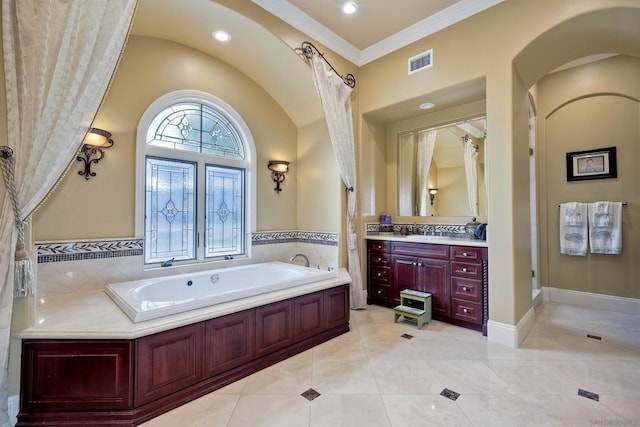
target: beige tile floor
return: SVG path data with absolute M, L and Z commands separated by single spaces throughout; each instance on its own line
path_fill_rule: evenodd
M 576 306 L 546 303 L 536 311 L 536 326 L 520 348 L 515 349 L 489 342 L 479 333 L 439 322 L 426 325 L 420 330 L 405 321 L 394 325 L 392 310 L 372 305 L 365 311 L 352 312 L 350 332 L 248 377 L 143 424 L 147 427 L 231 426 L 236 427 L 403 426 L 640 426 L 640 316 L 599 311 Z M 321 395 L 310 402 L 300 395 L 310 387 Z M 578 388 L 599 394 L 599 402 L 578 395 Z M 460 394 L 455 401 L 439 395 L 446 388 Z M 414 335 L 412 339 L 401 338 L 404 333 Z M 601 340 L 588 338 L 587 334 L 600 336 Z

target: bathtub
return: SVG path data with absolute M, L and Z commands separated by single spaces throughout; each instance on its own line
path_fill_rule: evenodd
M 113 283 L 106 286 L 105 292 L 126 315 L 135 323 L 248 297 L 303 285 L 336 277 L 336 272 L 309 268 L 297 265 L 280 262 L 267 262 L 263 263 L 169 276 L 125 282 Z

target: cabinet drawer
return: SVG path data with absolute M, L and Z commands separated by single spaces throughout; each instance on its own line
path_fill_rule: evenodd
M 480 263 L 482 260 L 482 248 L 475 247 L 455 246 L 451 246 L 451 260 L 461 261 L 466 262 L 475 262 Z
M 373 265 L 380 266 L 390 266 L 391 264 L 391 258 L 389 254 L 380 252 L 369 252 L 369 264 L 373 266 Z
M 451 294 L 452 298 L 457 298 L 479 303 L 483 302 L 481 292 L 482 288 L 480 280 L 475 280 L 455 277 L 451 277 Z
M 373 251 L 377 251 L 388 252 L 390 246 L 389 241 L 379 240 L 368 240 L 368 249 Z
M 449 245 L 418 243 L 392 242 L 392 251 L 394 255 L 402 255 L 424 257 L 434 259 L 449 259 Z
M 390 286 L 382 284 L 376 283 L 372 283 L 371 288 L 371 295 L 369 295 L 370 298 L 381 301 L 391 301 L 393 297 L 392 296 L 392 290 Z
M 371 279 L 378 282 L 383 282 L 388 283 L 390 275 L 390 267 L 376 266 L 372 266 L 370 269 Z
M 482 308 L 480 303 L 470 302 L 452 298 L 451 303 L 451 316 L 454 318 L 478 324 L 482 324 Z
M 454 261 L 451 263 L 452 267 L 452 276 L 481 280 L 482 278 L 482 265 L 474 263 L 465 263 Z

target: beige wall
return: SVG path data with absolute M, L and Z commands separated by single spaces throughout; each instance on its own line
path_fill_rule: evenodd
M 244 119 L 253 135 L 257 153 L 257 231 L 297 229 L 297 178 L 299 169 L 295 163 L 297 156 L 297 130 L 287 115 L 265 90 L 228 65 L 202 53 L 171 42 L 145 37 L 135 36 L 130 39 L 104 104 L 95 121 L 95 126 L 112 131 L 115 142 L 114 147 L 108 150 L 104 160 L 93 168 L 98 175 L 88 181 L 77 175 L 80 163 L 75 164 L 49 199 L 34 217 L 34 240 L 67 239 L 85 239 L 109 237 L 126 237 L 134 235 L 135 187 L 135 146 L 138 121 L 148 106 L 159 97 L 174 90 L 191 89 L 204 91 L 220 98 L 233 107 Z M 275 192 L 266 166 L 269 159 L 282 159 L 293 162 L 281 194 Z
M 542 0 L 538 1 L 512 0 L 495 6 L 475 16 L 366 65 L 359 70 L 360 110 L 364 117 L 382 108 L 412 100 L 417 104 L 430 94 L 479 78 L 486 78 L 486 101 L 488 144 L 487 162 L 489 243 L 490 320 L 515 326 L 531 307 L 531 281 L 528 166 L 527 93 L 530 87 L 547 73 L 566 62 L 591 54 L 607 52 L 622 52 L 640 57 L 640 4 L 635 0 L 577 1 Z M 434 66 L 426 70 L 407 76 L 406 59 L 430 48 L 434 48 Z M 363 159 L 376 159 L 377 140 L 371 133 L 363 133 Z M 363 194 L 365 200 L 376 199 L 386 193 L 388 201 L 390 185 L 375 188 L 377 195 Z M 383 162 L 376 162 L 372 165 L 380 169 L 368 172 L 367 176 L 388 175 L 388 171 L 381 168 Z M 364 189 L 374 188 L 365 182 Z M 362 129 L 370 128 L 365 122 Z
M 540 209 L 540 250 L 547 253 L 548 259 L 541 267 L 541 282 L 553 287 L 625 297 L 640 298 L 640 288 L 636 285 L 640 276 L 640 230 L 637 225 L 640 221 L 640 193 L 636 190 L 640 185 L 640 172 L 637 166 L 640 161 L 640 59 L 626 56 L 617 56 L 612 58 L 551 74 L 537 84 L 539 163 L 540 174 L 545 176 L 544 185 L 539 188 L 540 198 L 544 200 L 544 209 Z M 623 251 L 621 255 L 589 254 L 585 257 L 561 255 L 559 251 L 559 203 L 571 201 L 593 202 L 601 200 L 627 201 L 628 205 L 623 207 L 622 232 Z M 566 181 L 565 157 L 567 152 L 590 150 L 613 146 L 617 148 L 618 178 L 571 182 Z

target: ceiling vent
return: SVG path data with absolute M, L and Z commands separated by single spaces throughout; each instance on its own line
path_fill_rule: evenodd
M 409 75 L 421 70 L 431 67 L 433 64 L 433 48 L 427 51 L 415 56 L 411 57 L 408 61 L 408 73 Z

